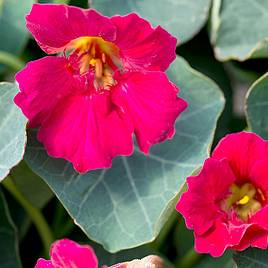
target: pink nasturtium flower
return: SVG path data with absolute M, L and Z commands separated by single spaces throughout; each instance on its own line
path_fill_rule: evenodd
M 39 128 L 37 139 L 43 143 L 49 155 L 65 159 L 73 163 L 74 168 L 81 173 L 93 169 L 110 167 L 113 157 L 120 155 L 131 155 L 134 147 L 132 137 L 134 132 L 141 152 L 148 153 L 151 145 L 172 137 L 174 133 L 174 122 L 187 105 L 185 101 L 177 97 L 178 89 L 174 84 L 170 82 L 164 72 L 175 58 L 176 39 L 159 26 L 154 28 L 145 20 L 134 14 L 123 16 L 114 16 L 110 18 L 103 16 L 92 9 L 83 9 L 64 5 L 42 4 L 34 4 L 31 11 L 26 17 L 27 27 L 43 50 L 49 54 L 57 54 L 57 56 L 48 56 L 36 61 L 28 63 L 26 67 L 15 76 L 21 90 L 15 98 L 15 102 L 22 110 L 29 120 L 29 128 Z
M 211 157 L 206 160 L 202 169 L 199 175 L 187 178 L 188 191 L 183 194 L 177 205 L 177 209 L 184 217 L 188 228 L 194 230 L 195 242 L 195 248 L 197 252 L 204 253 L 209 253 L 213 256 L 221 256 L 226 249 L 232 249 L 241 251 L 251 246 L 263 249 L 267 248 L 268 242 L 268 142 L 253 133 L 242 132 L 229 135 L 222 139 L 214 151 Z
M 80 245 L 73 241 L 67 239 L 63 239 L 55 242 L 51 247 L 50 254 L 52 260 L 47 260 L 40 258 L 34 268 L 98 268 L 98 260 L 93 250 L 90 246 L 86 245 Z M 111 266 L 110 268 L 142 268 L 146 267 L 151 268 L 164 268 L 161 258 L 152 255 L 144 258 L 140 260 L 136 260 L 129 262 L 122 263 Z M 101 268 L 108 268 L 106 265 Z

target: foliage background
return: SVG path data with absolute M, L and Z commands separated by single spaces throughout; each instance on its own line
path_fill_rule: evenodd
M 33 223 L 33 211 L 41 212 L 51 229 L 54 240 L 66 237 L 93 245 L 102 264 L 110 264 L 141 257 L 153 253 L 163 255 L 169 267 L 235 267 L 231 252 L 227 252 L 223 257 L 217 259 L 194 253 L 192 232 L 186 230 L 183 220 L 174 210 L 174 206 L 184 185 L 186 177 L 197 170 L 218 140 L 226 134 L 246 129 L 253 131 L 268 139 L 268 122 L 267 118 L 268 100 L 267 58 L 268 54 L 268 1 L 264 0 L 166 0 L 162 1 L 144 0 L 92 0 L 91 5 L 106 15 L 125 14 L 133 11 L 150 20 L 153 25 L 161 25 L 177 37 L 180 41 L 177 50 L 178 58 L 168 71 L 169 78 L 181 88 L 181 94 L 190 104 L 189 108 L 176 124 L 177 133 L 174 140 L 154 147 L 149 159 L 137 152 L 132 157 L 116 159 L 112 170 L 92 172 L 82 176 L 75 173 L 65 161 L 50 159 L 36 141 L 34 132 L 29 132 L 25 157 L 22 161 L 26 140 L 25 132 L 26 120 L 12 104 L 12 99 L 17 91 L 16 85 L 3 82 L 0 86 L 0 180 L 10 175 L 19 192 L 14 194 L 5 179 L 0 191 L 0 268 L 33 267 L 38 256 L 47 256 L 48 252 L 44 245 L 47 241 L 40 239 L 40 232 Z M 0 0 L 0 80 L 13 82 L 15 73 L 24 66 L 26 62 L 45 56 L 33 39 L 29 35 L 25 27 L 24 16 L 30 10 L 33 0 Z M 238 267 L 264 267 L 268 262 L 266 251 L 250 250 L 241 253 L 235 253 L 234 258 Z M 40 0 L 41 3 L 63 3 L 88 8 L 88 0 Z M 21 195 L 27 198 L 29 206 L 23 205 Z M 107 250 L 120 253 L 111 254 Z M 118 192 L 118 183 L 121 187 Z

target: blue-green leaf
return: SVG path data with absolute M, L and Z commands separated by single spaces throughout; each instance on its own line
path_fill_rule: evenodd
M 148 20 L 154 25 L 160 25 L 163 27 L 179 39 L 180 44 L 189 40 L 200 30 L 205 23 L 207 19 L 211 2 L 211 0 L 197 0 L 193 1 L 185 0 L 175 0 L 177 1 L 169 0 L 162 1 L 148 0 L 144 1 L 136 0 L 92 0 L 92 6 L 107 16 L 118 14 L 124 15 L 133 12 L 137 13 Z
M 25 149 L 26 137 L 26 126 L 27 120 L 24 116 L 19 108 L 14 104 L 13 99 L 16 94 L 17 94 L 18 90 L 17 86 L 15 84 L 2 82 L 0 85 L 0 150 L 0 181 L 6 177 L 12 167 L 18 164 L 23 157 Z
M 14 54 L 20 53 L 25 44 L 27 40 L 28 34 L 25 23 L 25 16 L 30 9 L 35 0 L 25 0 L 21 1 L 15 0 L 0 0 L 0 34 L 1 38 L 0 47 L 0 51 L 5 51 Z
M 246 108 L 247 116 L 248 123 L 252 131 L 255 132 L 261 136 L 266 139 L 268 139 L 268 120 L 267 116 L 268 108 L 268 73 L 266 73 L 254 83 L 253 84 L 249 90 L 248 93 L 246 104 Z
M 234 59 L 243 61 L 250 58 L 255 58 L 268 57 L 268 29 L 267 25 L 268 17 L 268 1 L 264 0 L 237 0 L 233 1 L 227 0 L 214 0 L 213 2 L 211 26 L 211 40 L 215 47 L 214 48 L 216 57 L 220 60 L 225 60 Z

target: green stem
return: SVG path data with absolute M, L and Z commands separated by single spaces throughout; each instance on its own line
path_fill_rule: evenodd
M 180 268 L 187 268 L 194 267 L 194 264 L 198 262 L 203 256 L 202 254 L 197 254 L 194 250 L 193 248 L 189 250 L 182 258 L 178 259 L 175 263 L 175 267 Z
M 18 71 L 24 67 L 24 62 L 19 59 L 11 54 L 7 52 L 1 51 L 0 52 L 0 63 L 5 65 L 11 68 L 15 71 Z
M 25 196 L 23 196 L 16 186 L 16 185 L 10 176 L 3 181 L 4 188 L 5 187 L 8 191 L 20 204 L 25 210 L 28 214 L 36 228 L 39 234 L 47 254 L 49 251 L 51 243 L 55 240 L 54 239 L 52 233 L 49 226 L 41 212 L 29 202 Z

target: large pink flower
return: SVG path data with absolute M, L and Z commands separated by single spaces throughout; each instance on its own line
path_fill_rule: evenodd
M 227 249 L 243 250 L 251 246 L 265 249 L 268 245 L 268 143 L 253 133 L 242 132 L 235 134 L 227 135 L 218 145 L 215 149 L 211 157 L 206 160 L 202 169 L 199 175 L 187 178 L 188 191 L 183 194 L 177 205 L 177 209 L 184 217 L 188 228 L 194 230 L 195 242 L 195 249 L 201 253 L 209 253 L 213 256 L 220 256 Z
M 87 10 L 64 5 L 40 4 L 34 4 L 30 14 L 26 16 L 27 27 L 43 50 L 49 54 L 58 53 L 58 56 L 48 56 L 39 60 L 31 62 L 15 76 L 21 90 L 15 98 L 15 102 L 29 119 L 29 126 L 33 128 L 39 128 L 38 138 L 45 146 L 49 155 L 66 159 L 73 163 L 75 169 L 80 172 L 85 172 L 92 169 L 110 167 L 113 157 L 120 155 L 130 155 L 133 151 L 133 144 L 132 135 L 135 134 L 141 151 L 148 153 L 151 145 L 172 137 L 174 133 L 174 122 L 187 105 L 185 101 L 177 97 L 178 88 L 170 82 L 164 72 L 175 58 L 176 39 L 160 27 L 154 28 L 146 21 L 135 14 L 131 14 L 124 16 L 115 16 L 110 18 L 103 16 L 92 9 Z
M 86 245 L 80 245 L 75 242 L 68 239 L 63 239 L 55 242 L 52 246 L 50 252 L 51 260 L 46 260 L 41 258 L 36 262 L 35 268 L 98 268 L 98 260 L 93 250 L 90 246 Z M 129 261 L 131 262 L 120 263 L 110 267 L 112 268 L 141 268 L 148 267 L 163 268 L 163 263 L 161 259 L 157 256 L 150 255 L 140 260 Z M 107 266 L 103 266 L 103 268 L 108 268 Z

